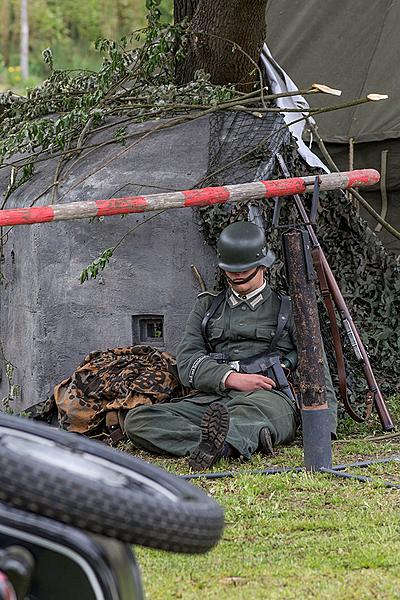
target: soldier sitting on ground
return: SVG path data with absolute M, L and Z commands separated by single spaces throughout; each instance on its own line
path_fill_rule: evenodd
M 269 376 L 276 371 L 266 370 L 267 362 L 287 371 L 296 369 L 297 360 L 291 304 L 289 298 L 273 291 L 265 281 L 264 274 L 274 261 L 274 254 L 267 249 L 264 231 L 254 223 L 236 222 L 225 228 L 218 241 L 218 263 L 228 283 L 228 288 L 218 295 L 208 292 L 201 293 L 189 317 L 184 335 L 177 351 L 178 373 L 183 384 L 197 390 L 196 394 L 165 404 L 140 406 L 130 410 L 125 421 L 126 433 L 136 446 L 147 451 L 178 456 L 188 456 L 191 469 L 200 470 L 208 468 L 222 457 L 250 457 L 256 450 L 271 455 L 275 446 L 293 441 L 299 422 L 299 411 L 289 387 L 281 379 Z M 332 434 L 335 434 L 337 404 L 328 367 L 325 360 L 325 376 Z

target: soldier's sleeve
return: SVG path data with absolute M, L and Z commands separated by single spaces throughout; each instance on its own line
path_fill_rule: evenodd
M 183 337 L 177 348 L 177 364 L 179 376 L 183 385 L 208 393 L 223 393 L 224 389 L 223 381 L 224 377 L 231 369 L 227 364 L 221 364 L 209 357 L 205 343 L 202 335 L 201 324 L 204 316 L 210 304 L 210 296 L 199 298 L 189 316 Z
M 323 349 L 324 371 L 326 394 L 328 404 L 331 433 L 336 437 L 337 421 L 337 400 L 326 355 L 324 348 Z M 294 369 L 297 365 L 298 360 L 297 349 L 287 354 L 284 358 L 289 361 L 291 365 L 294 364 Z M 293 314 L 292 312 L 288 324 L 288 329 L 292 340 L 295 346 L 295 331 Z

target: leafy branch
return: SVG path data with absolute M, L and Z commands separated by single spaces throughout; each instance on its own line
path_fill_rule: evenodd
M 109 262 L 114 252 L 114 248 L 107 248 L 101 255 L 85 268 L 82 271 L 80 275 L 80 283 L 83 284 L 86 280 L 91 279 L 96 279 L 100 271 L 104 270 L 104 269 Z

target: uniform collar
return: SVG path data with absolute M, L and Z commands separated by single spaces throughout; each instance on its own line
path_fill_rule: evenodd
M 240 296 L 238 293 L 231 289 L 229 289 L 228 294 L 228 302 L 231 308 L 234 308 L 243 304 L 245 304 L 253 311 L 257 309 L 259 305 L 260 305 L 268 299 L 272 292 L 270 287 L 265 281 L 261 287 L 249 293 L 245 296 Z
M 266 286 L 266 281 L 264 281 L 262 285 L 260 287 L 246 295 L 241 295 L 237 292 L 235 290 L 231 289 L 232 292 L 238 299 L 247 301 L 258 295 Z

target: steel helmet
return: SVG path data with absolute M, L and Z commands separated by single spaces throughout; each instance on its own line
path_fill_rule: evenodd
M 246 221 L 238 221 L 227 226 L 221 233 L 218 241 L 217 248 L 218 264 L 221 269 L 232 272 L 243 272 L 262 265 L 269 268 L 273 263 L 275 259 L 275 254 L 266 247 L 266 239 L 264 231 L 257 224 Z

